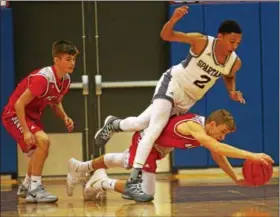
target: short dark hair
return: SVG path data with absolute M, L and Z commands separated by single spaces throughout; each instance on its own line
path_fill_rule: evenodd
M 218 30 L 218 33 L 225 34 L 236 33 L 241 34 L 242 32 L 241 28 L 238 23 L 232 20 L 226 20 L 222 22 Z
M 234 118 L 230 112 L 225 109 L 220 109 L 211 113 L 206 119 L 206 123 L 211 123 L 209 122 L 213 121 L 218 125 L 222 124 L 226 124 L 228 126 L 229 130 L 234 131 L 236 130 L 236 126 Z
M 62 54 L 68 54 L 74 56 L 78 54 L 79 54 L 79 52 L 75 45 L 70 41 L 64 40 L 58 40 L 60 41 L 55 41 L 52 46 L 52 56 L 55 57 L 56 57 Z

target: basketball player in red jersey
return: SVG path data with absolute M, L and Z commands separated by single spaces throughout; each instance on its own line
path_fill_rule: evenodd
M 64 122 L 69 132 L 73 130 L 74 124 L 72 119 L 68 117 L 62 105 L 62 97 L 68 92 L 70 84 L 70 78 L 69 74 L 73 72 L 75 66 L 76 58 L 79 52 L 75 45 L 68 41 L 62 40 L 53 43 L 52 50 L 54 65 L 41 68 L 32 72 L 19 83 L 10 97 L 7 105 L 6 105 L 2 114 L 2 122 L 6 129 L 19 145 L 22 151 L 30 157 L 27 174 L 24 181 L 20 186 L 18 190 L 18 196 L 25 198 L 27 202 L 54 202 L 58 200 L 57 196 L 49 193 L 45 190 L 41 182 L 41 177 L 44 164 L 47 157 L 50 144 L 48 136 L 44 131 L 41 121 L 41 117 L 44 110 L 49 105 L 54 111 Z
M 175 148 L 186 149 L 196 148 L 202 146 L 208 149 L 211 153 L 213 158 L 226 174 L 230 176 L 236 184 L 243 185 L 247 184 L 242 177 L 238 176 L 227 159 L 227 157 L 245 159 L 249 159 L 267 164 L 273 162 L 271 157 L 263 153 L 254 153 L 239 149 L 220 142 L 225 139 L 226 135 L 236 130 L 235 122 L 233 116 L 227 111 L 223 109 L 212 112 L 207 118 L 194 114 L 189 113 L 179 116 L 173 116 L 169 121 L 167 125 L 155 143 L 151 151 L 143 168 L 142 175 L 143 182 L 138 183 L 138 191 L 142 186 L 141 194 L 137 197 L 131 195 L 125 191 L 125 181 L 112 179 L 108 178 L 105 172 L 105 168 L 121 167 L 129 169 L 132 168 L 138 145 L 146 131 L 137 132 L 133 135 L 132 142 L 128 150 L 123 153 L 109 153 L 94 160 L 85 162 L 78 161 L 72 158 L 69 160 L 68 189 L 72 190 L 75 184 L 73 180 L 82 179 L 81 174 L 91 171 L 96 171 L 87 183 L 85 189 L 85 198 L 88 199 L 95 197 L 107 190 L 114 190 L 118 192 L 123 193 L 123 197 L 127 199 L 133 199 L 137 201 L 152 201 L 155 191 L 155 175 L 157 167 L 156 161 L 162 159 Z

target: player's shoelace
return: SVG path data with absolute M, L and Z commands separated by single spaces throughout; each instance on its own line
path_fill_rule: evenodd
M 110 137 L 111 139 L 111 137 L 115 130 L 114 129 L 113 124 L 109 124 L 102 130 L 101 134 L 101 138 L 104 140 L 108 140 Z
M 140 194 L 144 194 L 143 190 L 141 186 L 141 182 L 139 183 L 132 184 L 131 189 L 133 194 L 138 194 L 139 195 Z
M 44 197 L 46 197 L 50 195 L 52 195 L 52 194 L 46 191 L 42 185 L 40 185 L 39 187 L 38 185 L 37 191 L 44 194 Z

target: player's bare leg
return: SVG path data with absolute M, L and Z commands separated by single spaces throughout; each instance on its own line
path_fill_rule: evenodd
M 19 187 L 17 192 L 17 196 L 22 198 L 26 198 L 28 190 L 28 189 L 30 186 L 31 182 L 32 166 L 32 158 L 33 160 L 32 156 L 29 160 L 28 166 L 28 170 L 24 180 L 22 184 Z
M 106 170 L 102 168 L 96 170 L 86 185 L 85 189 L 84 190 L 84 199 L 87 200 L 99 200 L 101 195 L 105 195 L 106 190 L 112 190 L 118 192 L 122 194 L 124 199 L 133 199 L 123 193 L 125 193 L 125 180 L 122 180 L 112 179 L 108 177 L 105 171 Z
M 32 166 L 31 183 L 26 199 L 27 202 L 55 202 L 59 199 L 54 195 L 46 191 L 43 186 L 41 182 L 41 176 L 43 168 L 45 161 L 48 156 L 50 142 L 48 136 L 42 131 L 40 131 L 35 133 L 36 145 L 37 147 L 33 155 L 32 160 Z

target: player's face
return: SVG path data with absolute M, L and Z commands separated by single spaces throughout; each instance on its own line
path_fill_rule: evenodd
M 215 122 L 211 122 L 213 123 L 210 123 L 210 127 L 207 133 L 208 133 L 208 135 L 219 141 L 220 141 L 224 140 L 227 134 L 231 133 L 231 132 L 226 124 L 215 125 L 217 124 Z
M 68 73 L 72 73 L 75 67 L 76 60 L 76 56 L 71 55 L 67 54 L 63 54 L 58 57 L 55 57 L 55 63 L 59 68 L 62 72 Z
M 242 36 L 242 34 L 235 33 L 231 33 L 229 34 L 219 34 L 218 37 L 221 41 L 223 46 L 222 47 L 224 54 L 227 55 L 231 54 L 232 52 L 236 50 L 241 42 Z

